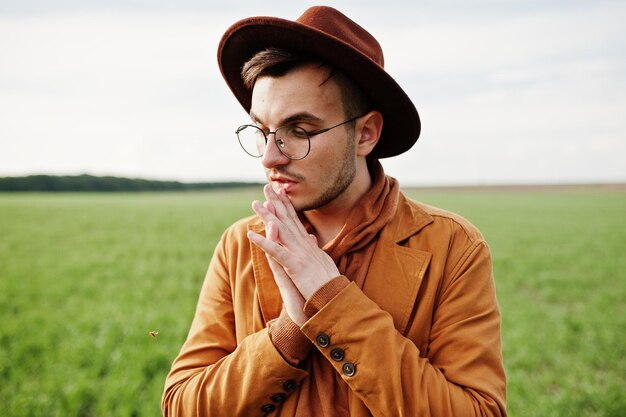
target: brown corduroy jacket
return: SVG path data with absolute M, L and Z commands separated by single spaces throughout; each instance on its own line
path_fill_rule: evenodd
M 353 283 L 347 286 L 301 328 L 317 350 L 330 362 L 349 387 L 350 416 L 506 416 L 506 383 L 501 352 L 500 315 L 496 299 L 489 249 L 480 233 L 464 219 L 450 213 L 411 201 L 401 195 L 395 217 L 381 232 L 362 291 Z M 308 381 L 308 373 L 284 360 L 270 340 L 266 323 L 281 314 L 282 301 L 263 252 L 247 240 L 246 230 L 264 231 L 263 225 L 256 216 L 235 223 L 224 234 L 215 252 L 202 288 L 195 316 L 188 337 L 167 378 L 162 403 L 164 416 L 260 416 L 265 415 L 294 416 L 299 392 Z M 332 358 L 331 352 L 339 347 L 345 354 L 341 361 Z M 318 335 L 327 335 L 330 342 L 321 344 Z

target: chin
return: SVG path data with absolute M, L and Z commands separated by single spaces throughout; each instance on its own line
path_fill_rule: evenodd
M 287 193 L 287 197 L 288 197 L 293 207 L 296 212 L 300 212 L 310 210 L 314 208 L 314 202 L 306 199 L 301 196 L 294 195 L 290 193 Z
M 306 211 L 306 202 L 302 201 L 302 200 L 287 193 L 287 195 L 290 201 L 296 212 L 298 212 L 303 211 L 303 207 Z
M 314 210 L 321 208 L 329 202 L 317 200 L 307 200 L 309 201 L 304 200 L 292 199 L 290 198 L 296 212 L 302 212 Z

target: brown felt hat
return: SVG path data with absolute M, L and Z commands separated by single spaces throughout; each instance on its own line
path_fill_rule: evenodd
M 384 126 L 379 142 L 372 152 L 372 157 L 383 158 L 400 154 L 410 149 L 419 137 L 421 125 L 418 113 L 410 99 L 402 89 L 384 69 L 384 59 L 382 49 L 376 39 L 364 29 L 334 8 L 322 6 L 308 8 L 296 21 L 292 21 L 273 17 L 253 17 L 241 20 L 232 25 L 223 36 L 218 47 L 218 61 L 222 75 L 238 100 L 247 112 L 250 112 L 252 91 L 245 86 L 241 77 L 241 70 L 245 62 L 258 52 L 269 47 L 277 47 L 307 55 L 324 61 L 343 72 L 359 86 L 368 98 L 373 109 L 381 112 L 384 119 Z

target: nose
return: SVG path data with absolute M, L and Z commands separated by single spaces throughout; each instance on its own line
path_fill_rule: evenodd
M 262 163 L 264 167 L 269 169 L 274 167 L 288 164 L 290 161 L 279 149 L 276 143 L 274 133 L 271 133 L 268 137 L 266 147 L 263 153 L 262 159 Z

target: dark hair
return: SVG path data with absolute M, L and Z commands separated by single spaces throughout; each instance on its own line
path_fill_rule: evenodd
M 252 89 L 257 79 L 261 76 L 280 77 L 297 68 L 310 63 L 319 63 L 320 67 L 323 66 L 329 68 L 329 74 L 322 85 L 333 77 L 339 88 L 346 118 L 354 117 L 365 113 L 369 108 L 369 104 L 367 98 L 361 89 L 349 78 L 342 73 L 326 63 L 318 59 L 297 54 L 297 53 L 274 47 L 269 47 L 257 53 L 245 63 L 242 68 L 241 75 L 244 84 L 247 88 Z

